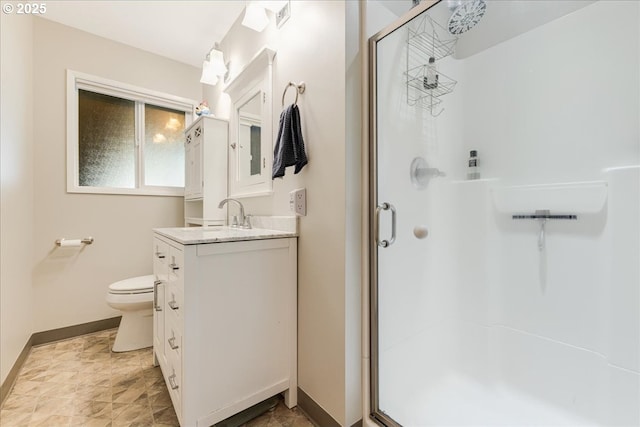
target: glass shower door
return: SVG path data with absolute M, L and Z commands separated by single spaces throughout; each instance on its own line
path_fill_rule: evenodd
M 450 84 L 441 72 L 437 78 L 430 74 L 431 68 L 421 66 L 429 63 L 430 52 L 409 52 L 408 37 L 416 31 L 423 31 L 429 15 L 420 14 L 414 19 L 372 42 L 372 58 L 375 62 L 374 93 L 375 108 L 372 153 L 372 198 L 375 204 L 371 206 L 373 243 L 372 275 L 375 279 L 372 302 L 377 306 L 374 329 L 377 333 L 372 339 L 373 362 L 378 368 L 373 377 L 376 418 L 386 425 L 416 425 L 417 420 L 407 410 L 420 402 L 414 401 L 420 384 L 431 377 L 429 370 L 436 368 L 438 359 L 446 357 L 438 348 L 442 348 L 442 307 L 445 290 L 441 285 L 446 266 L 447 238 L 439 224 L 447 215 L 443 182 L 448 173 L 441 151 L 436 116 L 441 110 L 441 96 Z M 434 52 L 438 62 L 443 52 Z
M 640 3 L 616 0 L 561 2 L 477 0 L 425 2 L 370 39 L 370 219 L 371 415 L 380 425 L 413 427 L 434 426 L 580 426 L 640 425 L 640 124 Z

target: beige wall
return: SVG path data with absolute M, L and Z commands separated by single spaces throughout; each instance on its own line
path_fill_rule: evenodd
M 345 170 L 346 214 L 345 254 L 345 350 L 346 410 L 347 426 L 362 418 L 362 295 L 362 168 L 362 115 L 367 113 L 362 111 L 362 54 L 360 50 L 360 2 L 347 1 L 345 30 L 346 42 L 345 50 L 346 64 L 346 139 Z
M 187 98 L 197 99 L 201 96 L 200 71 L 196 68 L 49 21 L 37 18 L 34 22 L 34 101 L 33 105 L 34 129 L 35 188 L 34 249 L 34 331 L 47 330 L 112 317 L 119 313 L 106 306 L 105 299 L 109 283 L 137 275 L 150 274 L 152 270 L 151 247 L 153 227 L 180 226 L 183 222 L 183 199 L 174 197 L 67 194 L 66 189 L 66 68 Z M 96 243 L 81 250 L 71 248 L 55 249 L 54 241 L 60 237 L 79 238 L 93 235 Z
M 26 16 L 8 15 L 3 13 L 0 18 L 1 30 L 0 65 L 1 98 L 0 165 L 1 178 L 0 203 L 0 230 L 1 236 L 0 259 L 0 382 L 4 381 L 32 332 L 32 288 L 31 279 L 33 231 L 33 134 L 32 130 L 33 116 L 32 64 L 33 60 L 32 18 Z
M 292 10 L 291 17 L 280 30 L 273 24 L 261 34 L 243 27 L 237 21 L 220 44 L 226 59 L 231 60 L 231 74 L 240 69 L 265 45 L 275 48 L 273 99 L 273 132 L 277 132 L 283 90 L 289 81 L 306 82 L 306 90 L 298 100 L 309 164 L 296 176 L 292 168 L 287 168 L 285 178 L 274 180 L 274 196 L 242 199 L 248 213 L 271 215 L 293 215 L 289 210 L 289 191 L 303 187 L 307 189 L 307 216 L 300 218 L 300 233 L 298 250 L 299 274 L 299 387 L 342 425 L 351 425 L 360 418 L 360 349 L 359 345 L 360 317 L 359 280 L 357 276 L 360 260 L 351 256 L 348 261 L 357 263 L 354 282 L 352 269 L 347 269 L 347 238 L 355 237 L 347 231 L 347 211 L 354 208 L 359 212 L 359 196 L 347 206 L 347 176 L 359 176 L 359 169 L 347 171 L 346 120 L 345 39 L 346 5 L 344 1 L 291 1 Z M 225 115 L 224 104 L 218 104 L 219 88 L 204 87 L 204 96 L 220 115 Z M 291 102 L 294 96 L 290 89 L 286 99 Z

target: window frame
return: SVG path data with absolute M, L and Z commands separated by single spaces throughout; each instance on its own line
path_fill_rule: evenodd
M 145 185 L 144 180 L 145 175 L 144 164 L 144 128 L 145 108 L 146 104 L 185 112 L 185 129 L 193 122 L 195 108 L 198 103 L 194 100 L 147 89 L 67 69 L 67 188 L 67 193 L 69 193 L 169 196 L 184 197 L 184 187 L 174 187 Z M 83 90 L 129 100 L 135 102 L 135 159 L 136 171 L 135 188 L 79 186 L 79 90 Z

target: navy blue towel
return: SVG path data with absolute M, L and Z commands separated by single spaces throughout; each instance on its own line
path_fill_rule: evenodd
M 297 174 L 308 162 L 305 152 L 304 145 L 304 141 L 302 136 L 299 110 L 297 106 L 292 104 L 282 111 L 279 121 L 279 127 L 277 139 L 274 151 L 273 167 L 272 172 L 272 179 L 285 176 L 285 167 L 291 166 L 295 166 L 294 174 Z

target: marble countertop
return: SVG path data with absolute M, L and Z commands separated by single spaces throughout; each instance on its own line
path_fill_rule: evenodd
M 260 228 L 244 229 L 225 226 L 211 226 L 209 227 L 190 227 L 158 228 L 152 230 L 156 233 L 184 245 L 205 244 L 212 243 L 242 241 L 294 237 L 298 236 L 296 231 L 286 231 Z

